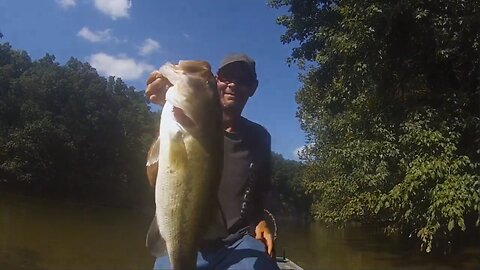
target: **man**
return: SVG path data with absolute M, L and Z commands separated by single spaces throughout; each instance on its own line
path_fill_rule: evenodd
M 204 243 L 198 254 L 197 267 L 201 269 L 279 269 L 273 258 L 273 236 L 264 219 L 264 201 L 270 188 L 271 168 L 271 145 L 269 133 L 261 126 L 240 116 L 249 98 L 253 96 L 257 88 L 258 84 L 254 60 L 244 54 L 230 54 L 222 61 L 216 77 L 220 100 L 223 110 L 224 144 L 224 166 L 218 196 L 228 230 L 229 235 L 224 239 Z M 167 84 L 158 74 L 152 74 L 148 81 L 146 94 L 153 103 L 162 103 L 162 98 L 158 96 Z M 153 231 L 156 226 L 152 226 L 147 237 L 147 245 L 154 254 L 156 238 L 160 236 Z M 155 263 L 154 269 L 169 269 L 168 256 L 158 257 Z

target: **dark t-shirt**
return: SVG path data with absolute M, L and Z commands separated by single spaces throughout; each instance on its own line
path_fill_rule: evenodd
M 256 225 L 263 216 L 264 202 L 265 198 L 271 187 L 271 137 L 267 130 L 263 127 L 243 117 L 237 133 L 231 133 L 225 132 L 224 141 L 224 160 L 222 176 L 218 192 L 219 201 L 230 236 L 226 238 L 229 241 L 234 239 L 244 232 L 253 231 Z M 156 245 L 160 237 L 154 220 L 148 231 L 147 238 L 147 246 L 154 255 L 158 256 Z
M 264 201 L 266 195 L 270 188 L 271 168 L 271 139 L 269 133 L 261 126 L 244 118 L 243 117 L 237 133 L 231 133 L 225 132 L 224 141 L 224 166 L 218 194 L 221 207 L 223 211 L 229 232 L 233 233 L 249 225 L 256 225 L 263 215 Z

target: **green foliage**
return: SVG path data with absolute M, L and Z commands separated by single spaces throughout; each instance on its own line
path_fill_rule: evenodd
M 78 197 L 78 199 L 94 199 L 109 202 L 120 199 L 127 201 L 143 195 L 142 191 L 146 189 L 145 165 L 146 151 L 155 134 L 154 114 L 149 111 L 143 92 L 138 92 L 128 86 L 120 79 L 100 77 L 90 65 L 71 58 L 64 66 L 60 66 L 51 54 L 33 62 L 26 52 L 13 50 L 8 43 L 0 44 L 0 150 L 0 178 L 3 183 L 13 187 L 21 187 L 36 193 L 65 197 Z
M 454 131 L 454 127 L 446 125 L 446 122 L 431 110 L 420 113 L 412 113 L 401 127 L 403 132 L 399 139 L 399 143 L 404 150 L 404 154 L 399 162 L 401 171 L 403 175 L 403 181 L 394 186 L 390 191 L 382 196 L 377 206 L 377 211 L 386 211 L 392 220 L 393 227 L 397 227 L 415 234 L 424 242 L 422 246 L 427 252 L 431 251 L 434 238 L 438 244 L 443 244 L 449 241 L 453 234 L 452 230 L 467 231 L 466 219 L 477 211 L 480 204 L 480 177 L 477 170 L 478 164 L 472 162 L 468 156 L 458 154 L 457 147 L 460 135 Z
M 297 92 L 298 116 L 310 142 L 304 154 L 306 165 L 304 179 L 308 193 L 313 196 L 312 215 L 323 222 L 343 225 L 350 221 L 386 224 L 389 231 L 397 231 L 406 235 L 418 235 L 426 252 L 454 241 L 456 235 L 477 232 L 479 220 L 480 174 L 480 38 L 480 7 L 476 1 L 420 1 L 414 0 L 394 1 L 270 0 L 274 8 L 288 7 L 288 14 L 278 18 L 278 23 L 286 27 L 282 42 L 299 42 L 290 59 L 305 69 L 302 79 L 303 87 Z
M 272 152 L 273 169 L 272 180 L 273 191 L 275 192 L 278 197 L 274 205 L 270 206 L 275 211 L 290 215 L 304 216 L 308 214 L 311 203 L 311 198 L 306 194 L 305 185 L 302 178 L 303 170 L 303 165 L 297 161 L 285 159 L 282 155 Z

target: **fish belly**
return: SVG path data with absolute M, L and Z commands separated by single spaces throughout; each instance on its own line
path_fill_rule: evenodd
M 160 233 L 165 241 L 167 250 L 173 269 L 195 269 L 199 242 L 207 226 L 208 220 L 211 215 L 211 209 L 216 197 L 218 185 L 215 181 L 215 165 L 212 158 L 199 142 L 181 127 L 175 120 L 172 113 L 173 107 L 167 103 L 163 109 L 160 130 L 160 138 L 161 142 L 159 157 L 159 165 L 155 190 L 156 214 Z

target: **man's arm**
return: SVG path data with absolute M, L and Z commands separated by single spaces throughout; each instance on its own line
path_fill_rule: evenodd
M 274 236 L 267 223 L 264 217 L 264 211 L 266 204 L 266 200 L 271 189 L 272 166 L 271 149 L 271 138 L 269 133 L 265 130 L 266 134 L 263 142 L 265 149 L 265 158 L 262 172 L 260 176 L 259 196 L 258 200 L 259 206 L 259 215 L 260 219 L 255 228 L 255 237 L 266 245 L 266 250 L 269 256 L 273 257 L 274 243 Z

